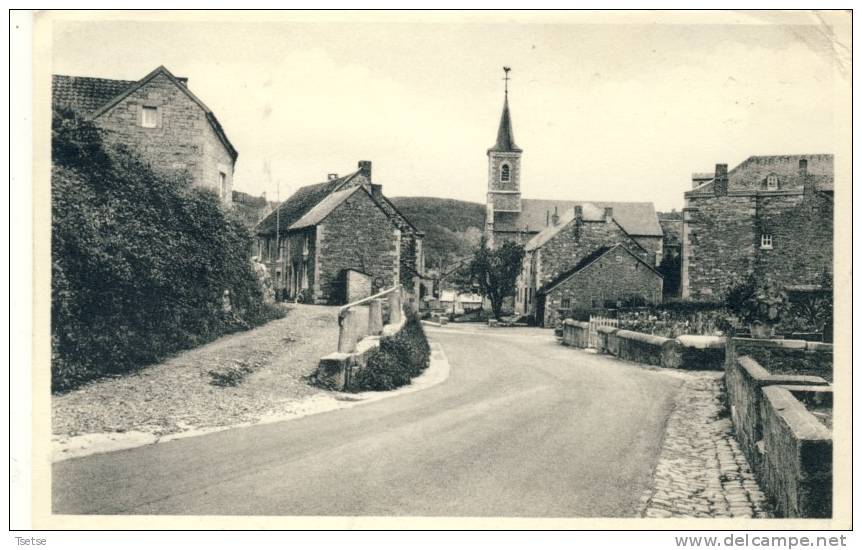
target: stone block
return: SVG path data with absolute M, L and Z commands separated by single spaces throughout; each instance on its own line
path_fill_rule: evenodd
M 832 514 L 832 433 L 810 413 L 788 388 L 780 386 L 771 386 L 763 390 L 764 398 L 762 404 L 764 457 L 759 474 L 764 491 L 775 503 L 777 513 L 782 517 L 829 518 Z

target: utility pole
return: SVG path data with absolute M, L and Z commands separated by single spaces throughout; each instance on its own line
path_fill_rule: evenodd
M 276 237 L 275 241 L 276 245 L 276 258 L 275 256 L 276 272 L 279 275 L 276 280 L 276 289 L 277 299 L 281 300 L 281 279 L 283 275 L 282 270 L 280 267 L 281 256 L 280 243 L 280 180 L 277 181 L 276 231 Z

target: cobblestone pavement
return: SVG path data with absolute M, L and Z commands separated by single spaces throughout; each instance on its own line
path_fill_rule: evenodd
M 670 417 L 654 477 L 653 487 L 641 497 L 642 516 L 650 518 L 688 517 L 705 518 L 760 518 L 771 517 L 766 499 L 759 487 L 743 453 L 732 434 L 732 425 L 724 403 L 724 382 L 722 373 L 706 372 L 677 372 L 686 379 L 677 399 L 676 406 Z

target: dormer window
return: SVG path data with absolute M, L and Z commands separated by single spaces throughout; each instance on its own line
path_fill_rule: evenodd
M 143 106 L 141 113 L 141 126 L 145 128 L 154 128 L 158 127 L 158 108 L 153 106 Z
M 510 168 L 508 164 L 503 164 L 501 168 L 501 176 L 500 178 L 502 182 L 509 182 L 511 177 L 510 170 Z
M 778 190 L 778 178 L 776 174 L 771 174 L 767 176 L 766 183 L 766 189 L 769 191 L 774 191 Z
M 760 249 L 773 249 L 773 242 L 772 235 L 765 233 L 761 235 L 761 244 Z

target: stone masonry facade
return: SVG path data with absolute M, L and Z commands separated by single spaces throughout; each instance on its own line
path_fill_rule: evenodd
M 832 155 L 798 155 L 775 157 L 752 157 L 729 172 L 725 165 L 717 165 L 714 179 L 687 192 L 682 233 L 682 297 L 703 300 L 719 300 L 735 281 L 751 273 L 770 278 L 785 286 L 820 284 L 825 274 L 832 274 L 833 220 L 833 206 Z
M 317 226 L 317 275 L 314 286 L 314 302 L 327 303 L 336 300 L 341 291 L 337 286 L 344 270 L 356 269 L 372 277 L 373 291 L 388 289 L 399 281 L 400 249 L 400 230 L 367 193 L 361 191 L 354 194 L 330 213 L 323 222 Z
M 80 112 L 82 105 L 104 105 L 93 111 L 80 113 L 92 118 L 93 122 L 105 131 L 105 140 L 110 143 L 121 145 L 138 154 L 156 170 L 170 175 L 182 174 L 195 186 L 211 190 L 217 194 L 226 205 L 231 205 L 236 152 L 227 140 L 214 116 L 188 89 L 187 80 L 175 78 L 162 66 L 140 81 L 126 83 L 125 91 L 113 98 L 103 96 L 100 102 L 74 96 L 88 93 L 92 95 L 100 88 L 113 84 L 113 90 L 122 90 L 115 81 L 77 77 L 55 77 L 55 87 L 60 83 L 66 87 L 66 96 L 55 95 L 55 104 L 71 106 Z
M 566 314 L 575 309 L 603 308 L 609 302 L 616 302 L 632 296 L 639 296 L 647 303 L 661 303 L 663 278 L 654 270 L 621 247 L 616 247 L 567 279 L 552 288 L 545 294 L 544 317 L 544 326 L 556 326 Z

